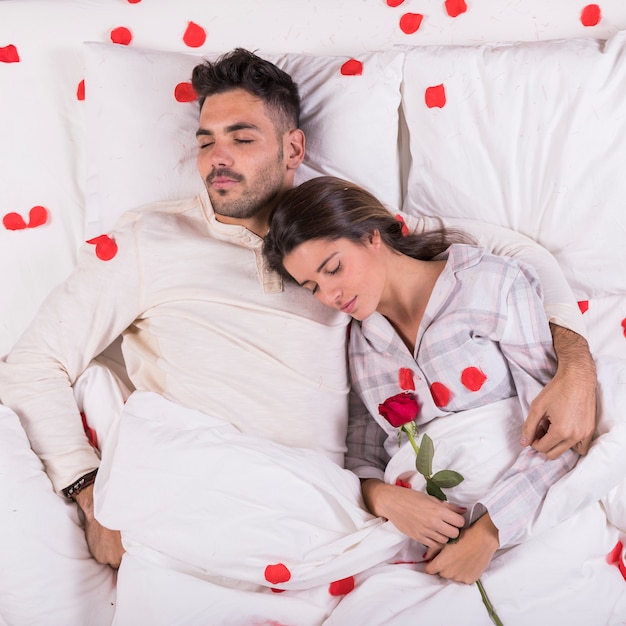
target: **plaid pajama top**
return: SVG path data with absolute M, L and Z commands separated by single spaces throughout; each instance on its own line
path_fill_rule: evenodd
M 531 401 L 554 374 L 556 366 L 551 334 L 542 304 L 541 287 L 534 270 L 516 260 L 489 254 L 477 246 L 454 244 L 441 257 L 448 260 L 435 285 L 419 329 L 412 355 L 386 318 L 376 313 L 361 322 L 354 320 L 351 327 L 349 350 L 350 371 L 352 386 L 347 444 L 346 466 L 362 478 L 383 478 L 386 464 L 397 449 L 397 430 L 378 414 L 378 405 L 387 398 L 400 392 L 398 372 L 401 367 L 414 371 L 415 392 L 422 407 L 416 420 L 419 425 L 442 416 L 517 396 L 525 415 Z M 525 446 L 514 464 L 479 503 L 478 512 L 487 510 L 498 530 L 501 547 L 515 543 L 535 513 L 550 486 L 575 465 L 579 455 L 570 450 L 553 461 Z

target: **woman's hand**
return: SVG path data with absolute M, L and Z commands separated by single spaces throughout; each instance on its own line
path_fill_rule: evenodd
M 477 581 L 486 569 L 499 545 L 497 528 L 493 524 L 487 512 L 473 524 L 462 532 L 458 541 L 445 545 L 426 567 L 425 571 L 430 574 L 437 574 L 442 577 L 462 583 L 471 584 Z
M 427 494 L 403 487 L 387 484 L 377 479 L 364 479 L 361 484 L 366 505 L 373 514 L 387 519 L 393 523 L 399 531 L 430 548 L 441 548 L 449 539 L 457 537 L 466 520 L 462 515 L 464 508 L 440 500 Z

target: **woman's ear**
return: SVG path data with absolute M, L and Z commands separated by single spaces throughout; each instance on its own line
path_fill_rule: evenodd
M 364 236 L 364 241 L 365 245 L 373 246 L 375 249 L 379 249 L 381 245 L 382 241 L 382 237 L 381 237 L 379 229 L 375 229 L 370 233 L 369 233 Z
M 284 141 L 285 143 L 284 148 L 285 158 L 287 169 L 294 170 L 301 164 L 304 158 L 306 141 L 304 133 L 301 129 L 297 129 L 287 132 Z

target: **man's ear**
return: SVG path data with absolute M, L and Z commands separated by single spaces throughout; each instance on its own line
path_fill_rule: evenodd
M 287 133 L 284 140 L 285 160 L 288 169 L 295 170 L 303 161 L 305 153 L 306 139 L 304 133 L 301 129 L 295 129 Z

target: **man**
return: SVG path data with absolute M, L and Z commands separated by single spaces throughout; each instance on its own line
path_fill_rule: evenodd
M 56 490 L 75 500 L 84 516 L 87 543 L 96 560 L 118 568 L 123 552 L 119 532 L 105 528 L 94 518 L 93 490 L 99 459 L 85 437 L 71 386 L 90 361 L 122 334 L 125 364 L 136 389 L 158 392 L 170 400 L 232 422 L 240 430 L 292 446 L 318 448 L 339 464 L 343 461 L 346 428 L 347 378 L 344 365 L 346 316 L 327 310 L 297 288 L 285 285 L 264 265 L 261 242 L 277 194 L 293 185 L 295 172 L 305 155 L 305 136 L 299 128 L 299 98 L 296 85 L 282 70 L 241 48 L 215 62 L 196 66 L 192 81 L 200 101 L 197 166 L 207 191 L 194 199 L 148 207 L 128 215 L 111 235 L 118 252 L 109 261 L 98 258 L 93 246 L 83 248 L 76 271 L 48 297 L 32 324 L 0 367 L 0 401 L 18 412 L 34 449 L 43 461 Z M 595 425 L 595 370 L 584 338 L 565 328 L 552 326 L 560 365 L 556 376 L 534 403 L 522 433 L 526 443 L 555 457 L 571 446 L 585 454 Z M 528 242 L 510 248 L 510 232 L 486 228 L 472 234 L 488 248 L 520 254 L 536 265 L 551 263 L 537 246 L 530 251 Z M 543 273 L 545 283 L 561 286 L 562 276 Z

